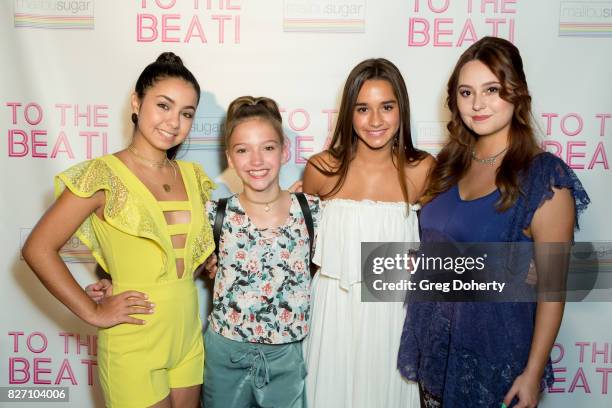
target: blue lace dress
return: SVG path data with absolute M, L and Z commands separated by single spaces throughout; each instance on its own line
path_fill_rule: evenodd
M 534 329 L 536 303 L 475 303 L 411 302 L 408 306 L 398 357 L 398 367 L 403 376 L 410 380 L 418 381 L 429 394 L 443 402 L 444 408 L 467 407 L 499 407 L 515 378 L 522 373 L 526 365 Z M 560 159 L 548 152 L 535 156 L 528 171 L 522 177 L 521 189 L 525 194 L 520 196 L 514 206 L 503 212 L 496 212 L 495 204 L 500 197 L 499 190 L 475 200 L 465 201 L 460 198 L 457 184 L 437 197 L 421 209 L 420 219 L 423 242 L 438 242 L 441 236 L 452 242 L 517 242 L 530 240 L 523 232 L 530 224 L 536 210 L 554 194 L 552 187 L 570 189 L 575 200 L 576 215 L 583 211 L 590 201 L 580 182 L 572 170 Z M 542 386 L 552 384 L 553 378 L 552 366 L 549 359 L 542 380 Z

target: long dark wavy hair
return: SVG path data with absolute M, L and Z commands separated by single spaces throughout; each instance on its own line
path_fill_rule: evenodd
M 497 171 L 495 183 L 501 194 L 500 200 L 496 204 L 497 211 L 505 211 L 513 205 L 521 194 L 519 180 L 521 173 L 528 168 L 534 156 L 540 152 L 532 125 L 531 100 L 520 54 L 518 48 L 506 40 L 494 37 L 484 37 L 468 48 L 460 57 L 450 77 L 447 87 L 447 104 L 451 114 L 451 118 L 447 125 L 449 140 L 437 156 L 437 163 L 430 177 L 430 182 L 421 202 L 426 203 L 455 185 L 466 173 L 472 161 L 471 154 L 478 136 L 463 123 L 457 104 L 459 74 L 464 65 L 471 61 L 478 60 L 488 67 L 501 83 L 500 97 L 515 106 L 510 128 L 508 149 Z
M 413 144 L 411 137 L 410 124 L 410 111 L 408 94 L 404 80 L 398 68 L 388 60 L 381 58 L 364 60 L 352 69 L 348 77 L 344 87 L 336 125 L 330 145 L 327 151 L 337 164 L 327 163 L 322 164 L 312 160 L 309 162 L 323 174 L 328 177 L 339 176 L 338 181 L 330 191 L 322 194 L 322 198 L 333 196 L 340 190 L 346 180 L 349 166 L 356 153 L 358 138 L 353 126 L 353 118 L 357 97 L 364 83 L 369 80 L 384 80 L 390 83 L 398 103 L 400 122 L 398 132 L 394 137 L 390 158 L 397 168 L 398 177 L 404 199 L 406 203 L 410 202 L 405 174 L 405 163 L 417 163 L 426 157 L 427 153 L 416 149 Z
M 196 92 L 197 96 L 197 103 L 199 103 L 201 90 L 198 82 L 195 77 L 185 66 L 180 57 L 171 52 L 163 52 L 155 61 L 147 66 L 140 75 L 135 86 L 135 92 L 141 102 L 146 92 L 159 81 L 168 78 L 179 78 L 191 84 Z M 167 156 L 170 160 L 175 158 L 183 143 L 181 143 L 167 150 Z M 135 126 L 137 126 L 137 116 L 133 115 L 132 120 Z

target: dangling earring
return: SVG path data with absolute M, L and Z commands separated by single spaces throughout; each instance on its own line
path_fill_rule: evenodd
M 136 113 L 132 113 L 131 118 L 131 120 L 135 126 L 138 122 L 138 115 Z

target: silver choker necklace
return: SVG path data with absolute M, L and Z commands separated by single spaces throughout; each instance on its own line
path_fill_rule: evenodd
M 476 155 L 475 149 L 472 149 L 471 154 L 471 156 L 472 160 L 482 164 L 493 165 L 496 163 L 497 158 L 508 150 L 508 146 L 505 147 L 505 148 L 496 154 L 492 156 L 484 158 L 478 158 Z

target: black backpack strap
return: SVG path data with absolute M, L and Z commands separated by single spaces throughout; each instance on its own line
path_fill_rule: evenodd
M 215 253 L 219 258 L 219 243 L 223 225 L 223 221 L 225 217 L 226 209 L 228 198 L 222 198 L 218 200 L 216 212 L 213 229 L 213 233 L 215 248 Z
M 421 209 L 420 209 L 418 210 L 417 211 L 417 221 L 418 225 L 419 241 L 422 239 L 422 232 L 421 215 Z
M 314 226 L 311 211 L 307 199 L 303 193 L 297 192 L 295 194 L 301 208 L 302 214 L 303 214 L 309 237 L 309 257 L 311 268 L 311 273 L 314 269 L 312 266 L 313 250 L 314 238 Z

